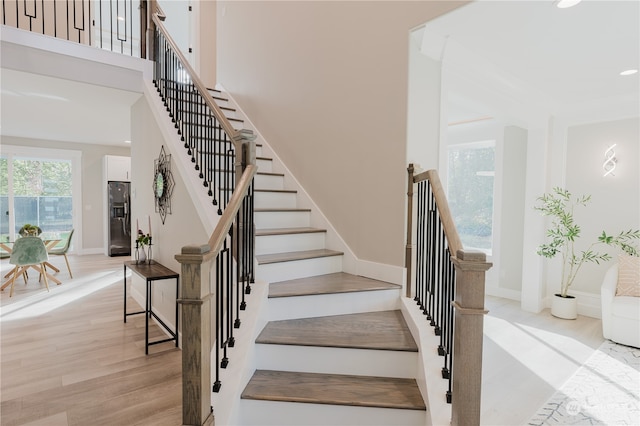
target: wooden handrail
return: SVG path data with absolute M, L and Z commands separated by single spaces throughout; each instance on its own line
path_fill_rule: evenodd
M 216 254 L 220 251 L 238 211 L 239 210 L 256 173 L 259 168 L 255 165 L 248 165 L 243 172 L 242 176 L 238 182 L 231 198 L 208 242 L 212 253 Z
M 233 128 L 230 122 L 220 108 L 209 94 L 208 89 L 198 76 L 182 53 L 173 39 L 169 34 L 162 22 L 166 18 L 159 8 L 153 15 L 153 21 L 156 26 L 163 34 L 167 42 L 171 47 L 192 80 L 197 89 L 201 93 L 206 104 L 219 122 L 223 130 L 232 140 L 236 149 L 239 151 L 241 147 L 241 139 L 235 135 L 241 132 Z
M 430 181 L 433 193 L 436 200 L 436 206 L 438 209 L 443 225 L 444 230 L 448 243 L 450 252 L 452 256 L 456 256 L 457 252 L 463 249 L 463 247 L 449 208 L 448 202 L 438 174 L 436 170 L 429 170 L 414 176 L 413 181 L 415 183 L 426 180 Z

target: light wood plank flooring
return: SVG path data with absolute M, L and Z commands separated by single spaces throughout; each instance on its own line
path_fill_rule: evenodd
M 124 325 L 122 314 L 122 299 L 123 257 L 110 258 L 105 256 L 69 256 L 74 277 L 70 278 L 64 264 L 58 265 L 61 271 L 57 276 L 63 283 L 59 286 L 52 285 L 49 294 L 33 270 L 26 285 L 22 280 L 16 283 L 14 296 L 9 299 L 9 288 L 2 292 L 0 320 L 1 342 L 1 388 L 0 423 L 4 425 L 181 425 L 181 353 L 171 342 L 150 347 L 150 356 L 144 354 L 144 315 L 130 316 Z M 150 329 L 151 340 L 164 334 L 153 324 Z M 134 311 L 142 309 L 129 297 L 129 308 Z M 7 260 L 2 260 L 2 275 L 10 269 Z
M 522 311 L 519 302 L 493 297 L 486 297 L 486 304 L 489 314 L 485 317 L 484 330 L 481 424 L 494 426 L 505 425 L 524 425 L 539 408 L 559 389 L 596 350 L 604 341 L 601 328 L 601 320 L 580 315 L 577 320 L 563 320 L 551 316 L 547 308 L 538 314 Z
M 144 356 L 144 320 L 142 316 L 130 317 L 127 324 L 122 323 L 122 258 L 91 256 L 70 256 L 74 278 L 70 280 L 62 257 L 51 260 L 60 269 L 61 286 L 52 286 L 49 294 L 33 273 L 28 283 L 18 282 L 13 298 L 9 298 L 7 288 L 0 296 L 0 324 L 1 388 L 0 425 L 181 425 L 180 351 L 172 347 L 172 342 L 151 347 L 149 356 Z M 490 312 L 485 321 L 482 416 L 482 425 L 522 425 L 577 369 L 603 341 L 600 320 L 581 316 L 575 321 L 559 320 L 550 316 L 547 310 L 539 314 L 523 312 L 517 302 L 489 297 L 486 302 Z M 11 268 L 5 258 L 0 264 L 3 276 Z M 151 336 L 160 336 L 162 332 L 153 326 Z

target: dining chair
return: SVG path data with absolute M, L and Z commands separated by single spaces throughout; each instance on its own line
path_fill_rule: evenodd
M 51 255 L 64 256 L 65 261 L 69 272 L 70 277 L 73 278 L 72 273 L 69 262 L 67 257 L 67 253 L 69 249 L 74 231 L 72 228 L 67 237 L 62 246 L 58 245 L 48 250 L 48 254 Z
M 18 276 L 22 274 L 30 267 L 34 268 L 44 276 L 45 284 L 48 292 L 49 291 L 48 280 L 48 275 L 44 267 L 44 262 L 48 260 L 48 255 L 43 240 L 38 237 L 24 237 L 16 240 L 13 247 L 9 261 L 9 263 L 16 266 L 11 282 L 10 297 L 13 293 L 15 281 Z

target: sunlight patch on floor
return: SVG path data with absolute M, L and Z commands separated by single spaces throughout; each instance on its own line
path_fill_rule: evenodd
M 104 272 L 97 272 L 62 284 L 58 286 L 54 285 L 50 285 L 51 292 L 44 290 L 25 297 L 12 303 L 8 303 L 3 306 L 0 313 L 0 322 L 12 321 L 40 316 L 80 299 L 115 283 L 122 281 L 122 272 L 108 271 Z
M 499 318 L 486 316 L 484 326 L 484 334 L 503 350 L 531 370 L 531 372 L 553 387 L 556 388 L 562 385 L 566 377 L 567 371 L 573 371 L 585 361 L 594 352 L 592 348 L 570 337 L 529 326 L 516 323 L 511 323 Z

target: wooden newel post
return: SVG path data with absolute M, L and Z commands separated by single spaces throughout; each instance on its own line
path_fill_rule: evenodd
M 483 318 L 488 311 L 484 310 L 485 287 L 485 275 L 487 270 L 491 268 L 492 264 L 486 261 L 486 255 L 481 252 L 458 250 L 453 260 L 456 270 L 455 298 L 452 304 L 455 309 L 455 327 L 454 332 L 452 394 L 452 412 L 451 425 L 472 426 L 480 424 L 483 331 Z
M 210 269 L 211 262 L 210 247 L 206 245 L 183 246 L 181 254 L 175 256 L 176 260 L 181 263 L 181 296 L 178 302 L 181 307 L 182 335 L 182 375 L 183 379 L 182 396 L 183 425 L 213 425 L 214 421 L 211 403 L 211 334 L 212 320 L 211 316 Z
M 234 166 L 236 182 L 239 182 L 247 165 L 256 165 L 256 145 L 255 140 L 257 136 L 251 130 L 241 129 L 236 132 L 232 139 L 236 148 L 236 157 Z M 253 247 L 255 246 L 255 233 L 252 226 L 247 218 L 243 209 L 239 210 L 239 221 L 236 225 L 238 228 L 238 235 L 245 235 L 245 231 L 248 227 L 252 232 L 252 241 L 246 241 L 242 238 L 238 238 L 237 242 L 234 246 L 234 250 L 233 255 L 236 262 L 244 262 L 243 256 L 238 255 L 246 248 L 241 245 L 248 243 Z M 250 271 L 247 265 L 240 264 L 240 271 Z M 239 277 L 243 281 L 248 281 L 248 277 Z

